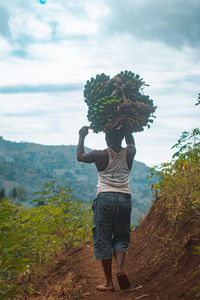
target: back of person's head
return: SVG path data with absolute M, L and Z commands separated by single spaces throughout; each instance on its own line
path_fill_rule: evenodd
M 121 146 L 121 143 L 125 135 L 124 131 L 121 127 L 121 129 L 113 129 L 107 132 L 106 133 L 105 137 L 107 144 L 109 147 L 113 145 L 118 145 L 120 144 Z

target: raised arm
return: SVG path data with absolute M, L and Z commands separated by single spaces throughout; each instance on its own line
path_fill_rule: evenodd
M 126 160 L 127 158 L 127 164 L 130 170 L 132 167 L 132 165 L 134 157 L 136 153 L 136 150 L 134 138 L 131 132 L 127 132 L 125 136 L 125 140 L 127 145 L 126 150 L 127 148 L 127 155 Z
M 96 151 L 94 150 L 87 153 L 85 153 L 84 143 L 85 139 L 85 138 L 88 134 L 88 128 L 86 125 L 79 130 L 79 139 L 77 149 L 77 160 L 81 162 L 90 163 L 91 163 L 95 162 L 96 158 Z
M 127 132 L 125 136 L 125 139 L 127 146 L 131 146 L 135 148 L 135 143 L 134 138 L 131 132 Z

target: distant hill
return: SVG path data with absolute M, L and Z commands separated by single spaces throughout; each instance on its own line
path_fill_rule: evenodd
M 70 187 L 75 198 L 80 201 L 85 202 L 92 202 L 96 195 L 97 173 L 94 164 L 79 163 L 76 159 L 76 146 L 68 145 L 70 146 L 48 146 L 32 143 L 22 142 L 18 143 L 5 140 L 1 137 L 0 140 L 0 189 L 4 188 L 7 196 L 9 196 L 14 188 L 23 188 L 26 192 L 26 197 L 23 202 L 30 203 L 33 198 L 34 200 L 34 192 L 41 190 L 45 183 L 51 181 L 56 180 L 57 185 Z M 133 212 L 132 222 L 136 223 L 137 219 L 143 216 L 150 206 L 152 202 L 151 186 L 152 182 L 146 179 L 149 168 L 143 163 L 134 160 L 133 168 L 131 172 L 130 182 L 131 192 L 132 192 Z

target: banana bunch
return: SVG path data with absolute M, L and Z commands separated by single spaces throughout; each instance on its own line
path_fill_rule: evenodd
M 157 108 L 153 104 L 153 100 L 149 99 L 149 96 L 143 95 L 143 86 L 147 86 L 140 76 L 130 71 L 123 71 L 112 78 L 103 73 L 96 75 L 96 78 L 92 78 L 86 82 L 84 89 L 84 100 L 88 106 L 88 112 L 87 117 L 90 122 L 90 125 L 96 133 L 102 131 L 106 132 L 114 128 L 119 128 L 123 127 L 132 132 L 142 131 L 144 126 L 150 127 L 149 123 L 154 122 L 150 117 L 155 117 L 153 114 Z

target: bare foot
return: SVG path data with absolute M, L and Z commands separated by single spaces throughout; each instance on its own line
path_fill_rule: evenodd
M 112 292 L 116 291 L 116 290 L 113 285 L 108 285 L 110 286 L 104 285 L 99 285 L 95 288 L 100 291 L 106 291 L 104 292 L 108 291 Z

